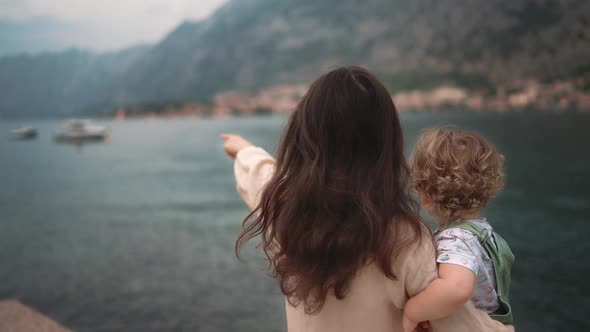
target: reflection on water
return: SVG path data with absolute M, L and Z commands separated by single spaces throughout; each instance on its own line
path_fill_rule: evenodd
M 84 148 L 84 146 L 100 144 L 104 144 L 104 143 L 108 142 L 109 138 L 107 137 L 108 138 L 92 139 L 77 139 L 63 140 L 55 139 L 56 144 L 59 144 L 69 146 L 73 146 L 77 152 L 83 152 Z
M 234 258 L 233 242 L 247 211 L 236 192 L 231 164 L 222 153 L 218 133 L 237 132 L 272 150 L 285 122 L 285 117 L 244 119 L 204 120 L 195 119 L 115 122 L 108 124 L 112 139 L 104 144 L 63 145 L 54 143 L 51 135 L 62 125 L 59 121 L 41 121 L 30 124 L 39 129 L 40 138 L 26 143 L 0 139 L 0 213 L 0 298 L 17 298 L 77 331 L 283 331 L 285 326 L 283 301 L 272 279 L 265 276 L 261 256 L 251 247 L 245 262 L 239 262 Z M 536 115 L 522 114 L 403 114 L 402 119 L 409 149 L 423 128 L 438 124 L 454 124 L 478 131 L 493 141 L 507 157 L 507 186 L 487 212 L 488 219 L 509 242 L 517 256 L 511 295 L 519 331 L 589 330 L 584 314 L 587 307 L 586 277 L 590 271 L 584 256 L 590 249 L 584 230 L 589 216 L 590 156 L 590 132 L 586 128 L 590 115 Z M 0 132 L 9 132 L 16 124 L 3 121 Z

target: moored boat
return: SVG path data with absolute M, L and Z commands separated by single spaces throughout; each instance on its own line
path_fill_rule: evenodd
M 98 141 L 105 140 L 108 136 L 108 132 L 106 127 L 94 124 L 88 120 L 68 120 L 64 125 L 63 129 L 54 136 L 57 141 L 73 141 L 77 142 L 82 141 Z
M 22 127 L 13 130 L 12 133 L 14 137 L 14 138 L 18 139 L 23 140 L 33 139 L 37 137 L 38 133 L 37 129 L 30 127 Z

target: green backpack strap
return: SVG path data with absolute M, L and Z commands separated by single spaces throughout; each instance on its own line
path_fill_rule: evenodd
M 509 294 L 511 279 L 510 275 L 512 266 L 515 259 L 514 255 L 506 241 L 498 234 L 494 232 L 490 235 L 488 231 L 484 228 L 471 222 L 463 221 L 451 223 L 447 228 L 457 228 L 469 231 L 475 235 L 486 250 L 492 260 L 496 279 L 496 290 L 498 297 L 500 307 L 496 312 L 490 315 L 490 317 L 504 324 L 512 324 L 513 320 L 512 311 L 509 302 Z

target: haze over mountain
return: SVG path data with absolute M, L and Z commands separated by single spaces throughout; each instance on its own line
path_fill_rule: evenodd
M 85 1 L 73 0 L 0 0 L 0 55 L 12 55 L 22 53 L 35 53 L 76 48 L 80 48 L 102 52 L 118 50 L 137 44 L 155 44 L 184 20 L 199 20 L 209 16 L 228 0 L 127 0 L 123 1 L 117 0 Z
M 272 84 L 308 82 L 333 65 L 360 64 L 378 73 L 390 89 L 423 88 L 445 82 L 472 88 L 491 89 L 511 81 L 526 78 L 548 80 L 590 73 L 590 2 L 583 0 L 544 1 L 540 0 L 475 0 L 467 2 L 424 0 L 369 0 L 362 3 L 350 0 L 281 0 L 232 0 L 204 21 L 182 23 L 159 43 L 150 47 L 133 48 L 122 52 L 96 55 L 81 50 L 38 56 L 17 56 L 0 59 L 0 115 L 52 115 L 79 112 L 100 112 L 120 106 L 174 101 L 179 102 L 208 100 L 217 92 L 236 89 L 253 91 Z
M 65 22 L 48 18 L 35 18 L 23 21 L 0 19 L 0 56 L 4 56 L 25 53 L 58 52 L 71 47 L 72 41 L 82 41 L 91 33 L 87 29 L 71 22 Z
M 23 55 L 0 58 L 0 115 L 9 116 L 53 116 L 80 113 L 88 109 L 89 101 L 95 98 L 96 94 L 104 90 L 136 61 L 138 57 L 144 55 L 149 48 L 145 46 L 138 46 L 118 52 L 97 55 L 86 51 L 76 50 L 70 50 L 58 53 L 48 53 L 40 55 Z

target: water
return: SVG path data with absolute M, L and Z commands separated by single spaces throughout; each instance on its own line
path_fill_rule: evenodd
M 222 153 L 218 133 L 236 132 L 267 148 L 273 149 L 285 121 L 284 117 L 241 119 L 186 119 L 107 123 L 113 138 L 107 143 L 79 147 L 54 144 L 49 136 L 62 124 L 56 121 L 29 122 L 41 131 L 37 141 L 19 142 L 0 138 L 0 298 L 16 298 L 77 331 L 285 331 L 284 303 L 273 280 L 263 271 L 264 263 L 253 247 L 249 248 L 243 263 L 234 257 L 233 242 L 247 209 L 236 194 L 231 162 Z M 590 294 L 587 279 L 590 272 L 587 254 L 590 250 L 586 225 L 590 216 L 590 115 L 494 114 L 456 114 L 406 114 L 402 116 L 408 147 L 412 146 L 421 129 L 437 124 L 455 124 L 480 132 L 493 141 L 507 157 L 507 186 L 486 214 L 495 227 L 511 244 L 517 256 L 513 277 L 512 299 L 518 331 L 584 331 L 590 329 L 585 315 L 590 307 Z M 1 122 L 0 133 L 6 133 L 20 123 Z

